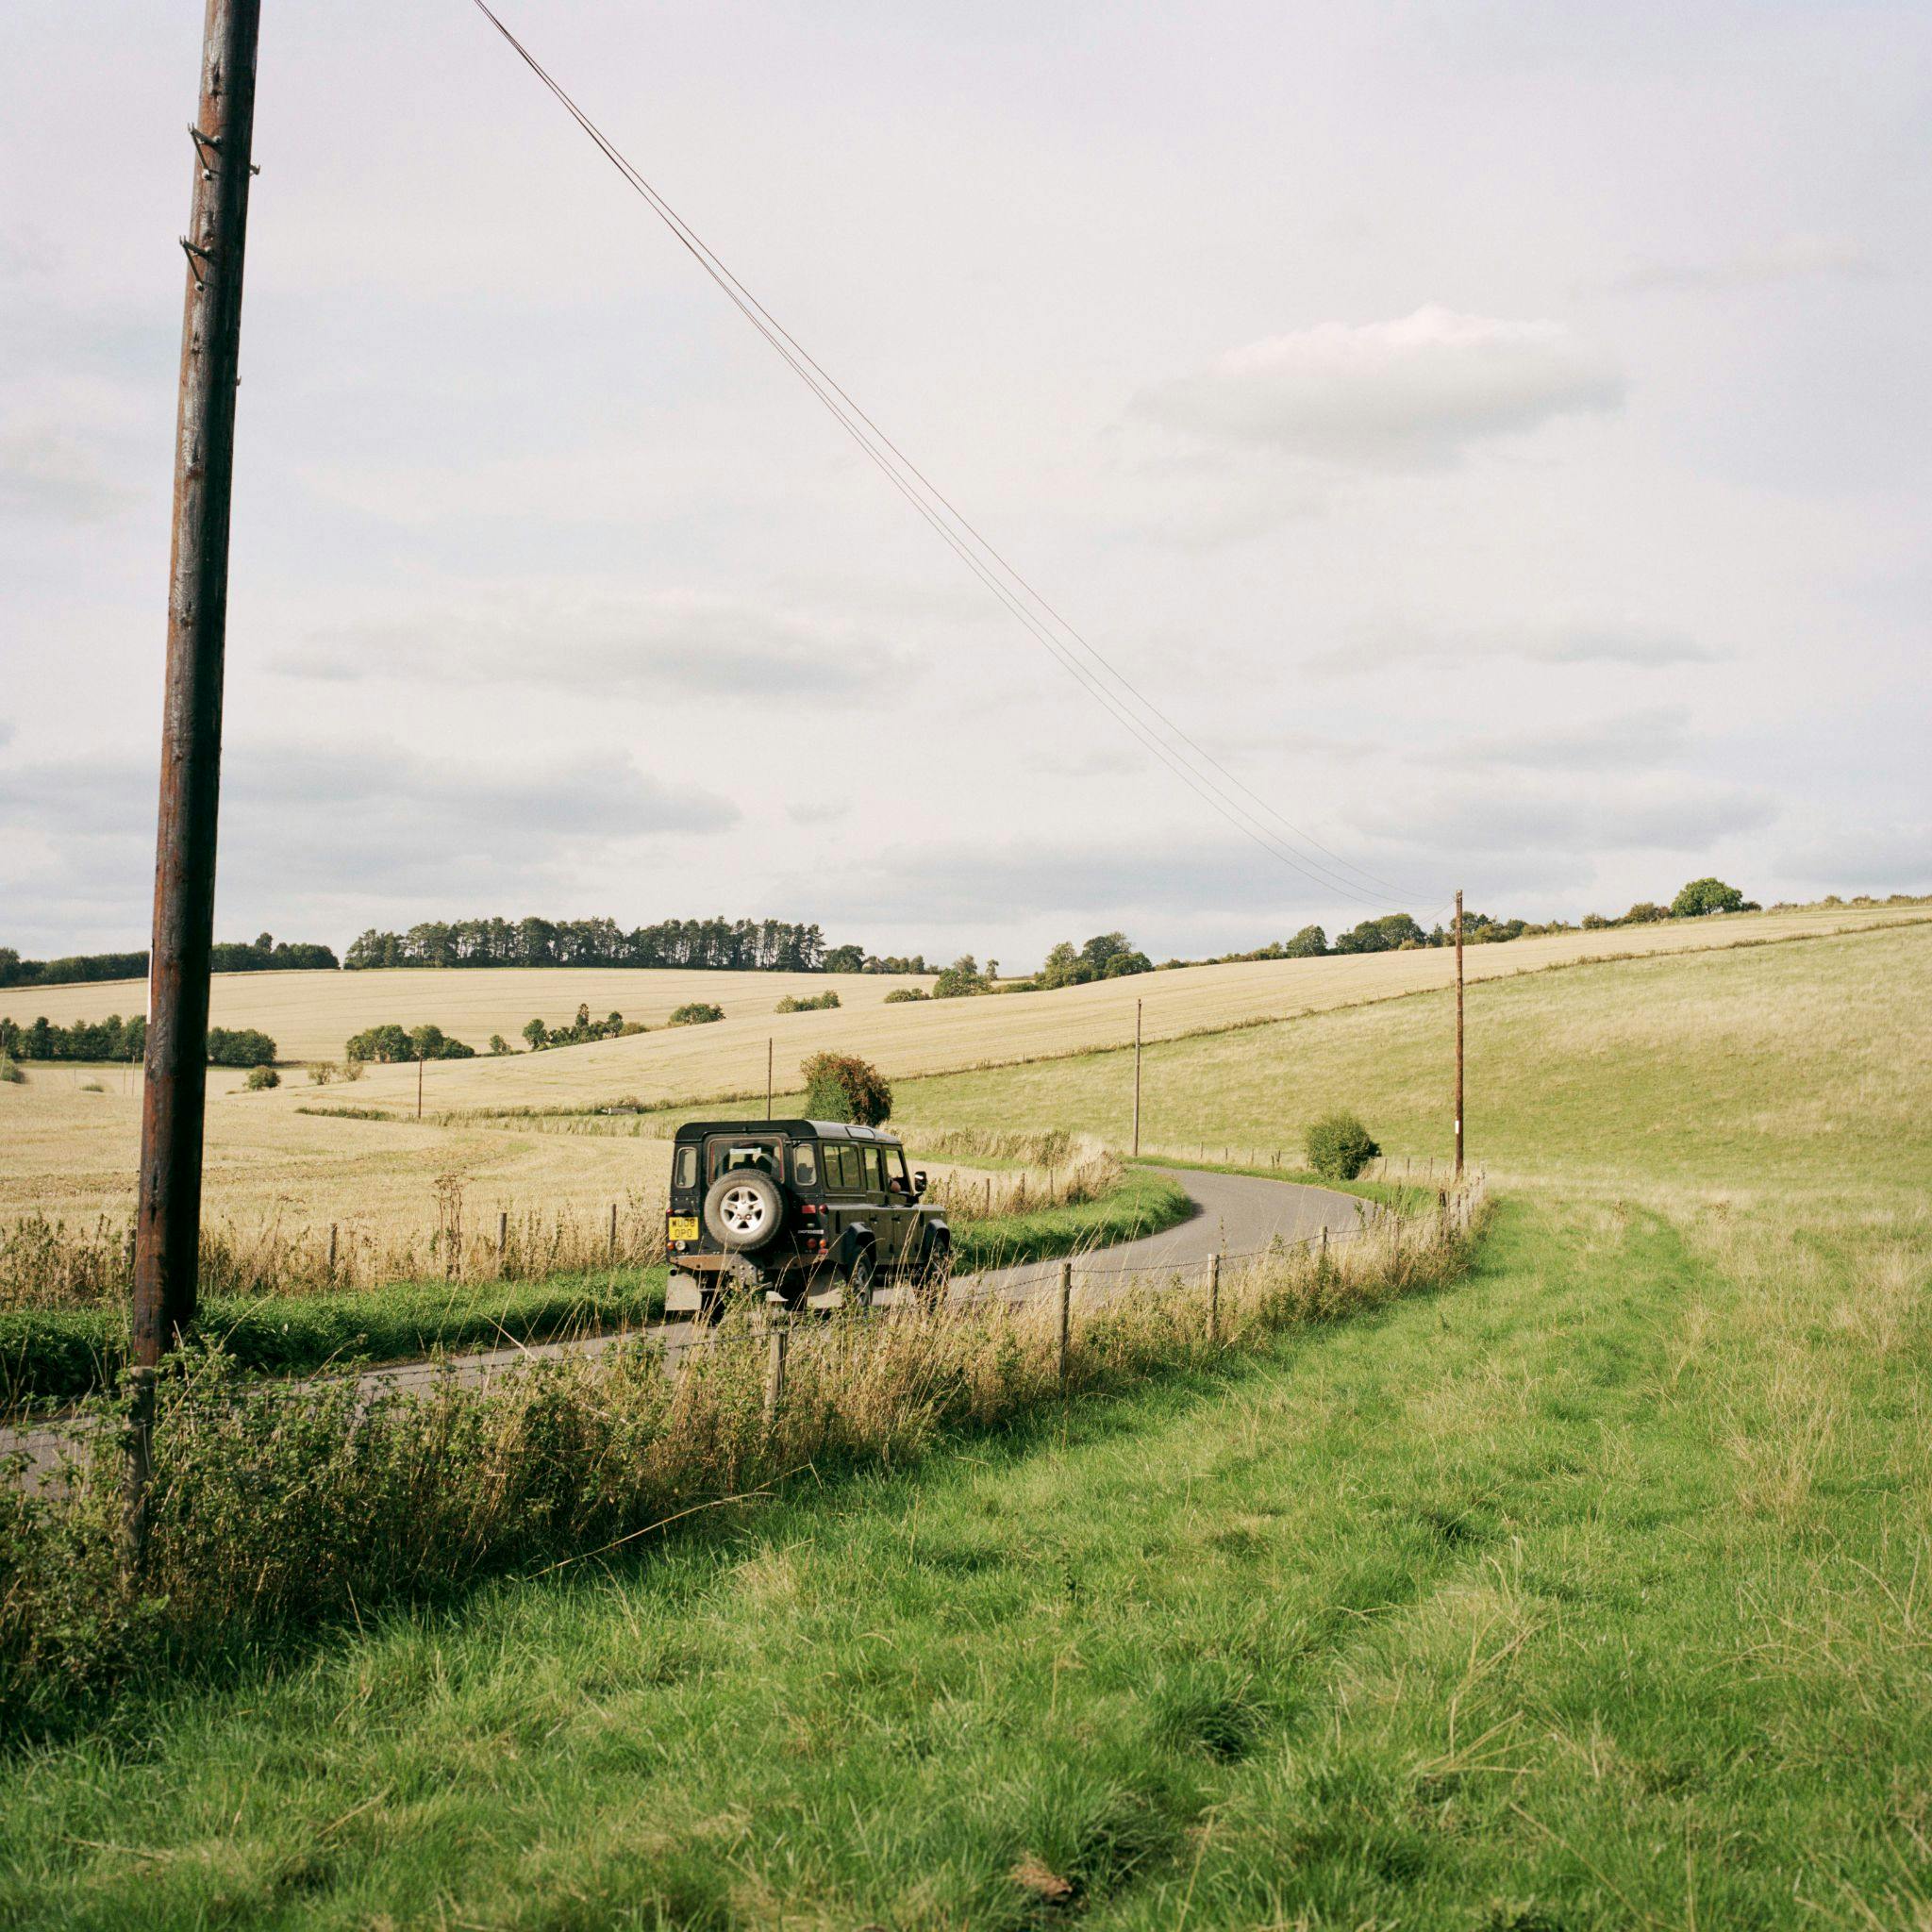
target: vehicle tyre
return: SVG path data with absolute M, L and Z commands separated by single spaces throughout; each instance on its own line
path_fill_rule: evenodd
M 856 1246 L 845 1272 L 844 1288 L 848 1305 L 863 1308 L 867 1305 L 876 1278 L 875 1250 L 870 1242 Z
M 921 1306 L 933 1310 L 944 1306 L 950 1284 L 952 1270 L 952 1252 L 950 1237 L 931 1234 L 924 1243 L 914 1277 L 915 1291 Z
M 729 1252 L 750 1253 L 768 1244 L 779 1232 L 785 1205 L 777 1181 L 755 1168 L 741 1168 L 720 1175 L 706 1194 L 702 1215 L 707 1231 Z

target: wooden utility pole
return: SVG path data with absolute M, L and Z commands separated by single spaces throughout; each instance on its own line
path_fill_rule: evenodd
M 1463 950 L 1463 891 L 1457 889 L 1455 904 L 1456 1007 L 1456 1067 L 1455 1089 L 1454 1158 L 1455 1177 L 1459 1181 L 1463 1172 L 1465 1129 L 1464 1119 L 1464 972 Z
M 1134 1066 L 1133 1155 L 1138 1158 L 1141 1146 L 1142 1029 L 1142 1001 L 1137 997 L 1136 1007 L 1135 1059 Z
M 419 1052 L 417 1063 L 418 1069 L 418 1076 L 415 1117 L 420 1122 L 423 1115 L 424 1087 L 424 1056 Z
M 193 169 L 180 369 L 163 720 L 132 1310 L 127 1554 L 138 1564 L 144 1547 L 155 1366 L 195 1315 L 219 784 L 235 406 L 260 0 L 207 0 L 199 109 L 192 133 Z
M 767 1121 L 773 1118 L 774 1094 L 774 1038 L 768 1036 L 767 1099 Z

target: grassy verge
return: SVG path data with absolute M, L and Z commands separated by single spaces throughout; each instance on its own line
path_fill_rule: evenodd
M 658 1267 L 564 1274 L 532 1282 L 410 1282 L 334 1294 L 208 1297 L 203 1304 L 200 1335 L 245 1371 L 277 1374 L 304 1374 L 347 1360 L 384 1362 L 641 1324 L 662 1314 L 666 1269 Z M 1191 1208 L 1184 1190 L 1151 1174 L 1129 1173 L 1102 1199 L 962 1224 L 954 1229 L 958 1265 L 974 1270 L 1071 1254 L 1162 1230 L 1185 1219 Z M 112 1384 L 126 1357 L 127 1318 L 120 1307 L 0 1311 L 0 1408 L 43 1401 L 69 1402 Z
M 732 1534 L 490 1588 L 459 1615 L 392 1612 L 347 1651 L 232 1687 L 128 1706 L 125 1726 L 21 1761 L 0 1832 L 0 1916 L 81 1927 L 269 1920 L 293 1927 L 391 1922 L 494 1925 L 1036 1927 L 1074 1919 L 1098 1932 L 1252 1927 L 1914 1926 L 1932 1889 L 1922 1766 L 1932 1759 L 1932 1660 L 1922 1608 L 1932 1451 L 1922 1426 L 1928 1224 L 1869 1224 L 1797 1243 L 1710 1217 L 1534 1202 L 1504 1210 L 1463 1293 L 1395 1301 L 1320 1336 L 1293 1333 L 971 1443 L 940 1441 L 924 1465 L 779 1501 Z
M 651 1343 L 515 1363 L 483 1389 L 452 1376 L 363 1391 L 348 1376 L 291 1385 L 247 1379 L 218 1351 L 178 1357 L 163 1379 L 157 1419 L 147 1567 L 130 1583 L 116 1562 L 125 1466 L 106 1401 L 83 1408 L 63 1484 L 31 1494 L 0 1485 L 0 1730 L 57 1726 L 106 1686 L 288 1659 L 329 1625 L 357 1624 L 388 1603 L 445 1601 L 492 1574 L 600 1561 L 655 1529 L 770 1495 L 808 1472 L 814 1489 L 842 1471 L 910 1466 L 945 1440 L 1007 1427 L 1068 1396 L 1129 1389 L 1151 1377 L 1266 1345 L 1278 1328 L 1339 1316 L 1454 1274 L 1465 1250 L 1429 1226 L 1398 1244 L 1392 1237 L 1276 1257 L 1223 1279 L 1212 1334 L 1204 1287 L 1144 1288 L 1078 1305 L 1070 1352 L 1061 1362 L 1050 1307 L 1003 1301 L 798 1326 L 774 1419 L 767 1405 L 767 1348 L 735 1312 L 669 1376 Z
M 1316 1187 L 1374 1202 L 1406 1215 L 1420 1214 L 1436 1205 L 1437 1190 L 1400 1182 L 1335 1179 L 1307 1169 L 1148 1156 L 1126 1160 L 1129 1168 L 1160 1168 L 1251 1176 L 1275 1181 Z
M 974 1271 L 1067 1256 L 1162 1231 L 1185 1220 L 1194 1210 L 1183 1187 L 1156 1174 L 1129 1168 L 1117 1187 L 1101 1199 L 962 1224 L 953 1227 L 955 1265 L 962 1271 Z
M 540 1282 L 404 1283 L 332 1295 L 218 1297 L 204 1302 L 198 1327 L 207 1343 L 223 1351 L 240 1370 L 275 1374 L 303 1374 L 348 1360 L 387 1361 L 640 1324 L 662 1312 L 666 1270 L 660 1267 L 554 1276 Z M 0 1403 L 11 1407 L 37 1400 L 72 1401 L 110 1384 L 126 1359 L 127 1318 L 125 1307 L 0 1312 Z

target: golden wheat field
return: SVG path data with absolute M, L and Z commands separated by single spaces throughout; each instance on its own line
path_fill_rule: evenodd
M 721 1006 L 728 1015 L 771 1014 L 778 999 L 837 992 L 844 1008 L 876 1007 L 897 985 L 930 985 L 932 980 L 890 975 L 630 969 L 432 969 L 215 974 L 212 984 L 211 1025 L 259 1029 L 275 1039 L 283 1060 L 340 1059 L 349 1035 L 390 1022 L 408 1028 L 429 1022 L 482 1053 L 494 1033 L 522 1047 L 522 1029 L 533 1016 L 553 1026 L 569 1022 L 582 1004 L 600 1021 L 612 1011 L 657 1028 L 680 1005 L 701 1001 Z M 58 1024 L 142 1013 L 147 1003 L 144 980 L 121 980 L 74 986 L 0 989 L 0 1015 L 25 1024 L 41 1015 Z
M 433 1063 L 425 1069 L 425 1119 L 414 1120 L 416 1068 L 372 1068 L 360 1082 L 315 1088 L 294 1070 L 276 1092 L 246 1093 L 239 1073 L 213 1071 L 208 1119 L 207 1201 L 209 1219 L 241 1227 L 347 1225 L 404 1232 L 436 1224 L 439 1181 L 458 1176 L 474 1220 L 505 1212 L 598 1217 L 613 1203 L 662 1195 L 667 1154 L 659 1123 L 501 1118 L 520 1107 L 594 1107 L 625 1096 L 693 1101 L 762 1091 L 767 1040 L 775 1038 L 779 1091 L 794 1084 L 799 1058 L 824 1046 L 864 1052 L 894 1077 L 1050 1058 L 1131 1041 L 1136 998 L 1150 1042 L 1442 987 L 1454 961 L 1438 952 L 1191 968 L 1053 992 L 884 1007 L 887 979 L 865 980 L 837 1012 L 773 1016 L 770 1007 L 804 975 L 477 972 L 244 975 L 219 982 L 216 1013 L 232 1024 L 273 1024 L 262 1002 L 308 997 L 331 1029 L 371 1013 L 431 1019 L 461 1036 L 464 1012 L 518 1011 L 544 992 L 560 1016 L 580 998 L 643 1012 L 650 1005 L 610 986 L 675 979 L 680 999 L 706 979 L 732 1017 L 722 1023 L 495 1060 Z M 32 1065 L 25 1086 L 0 1085 L 0 1225 L 38 1212 L 75 1224 L 125 1217 L 131 1206 L 139 1125 L 139 1070 Z M 1846 908 L 1524 941 L 1468 952 L 1472 979 L 1532 973 L 1596 956 L 1730 947 L 1926 920 L 1923 909 Z M 389 1114 L 387 1120 L 346 1117 L 346 1108 Z M 104 1008 L 81 998 L 80 1015 Z M 407 1008 L 401 995 L 429 994 Z
M 833 1011 L 774 1016 L 778 989 L 763 974 L 754 994 L 740 974 L 715 997 L 728 1017 L 722 1022 L 532 1055 L 430 1065 L 425 1084 L 429 1109 L 490 1111 L 521 1107 L 592 1107 L 622 1099 L 669 1103 L 764 1091 L 768 1040 L 774 1046 L 778 1089 L 796 1085 L 799 1060 L 822 1048 L 862 1054 L 891 1078 L 1069 1055 L 1132 1041 L 1138 1000 L 1147 1041 L 1165 1040 L 1441 988 L 1453 979 L 1453 956 L 1444 949 L 1178 969 L 1045 992 L 885 1005 L 881 980 L 872 999 Z M 1579 960 L 1779 941 L 1928 916 L 1924 908 L 1851 908 L 1716 918 L 1653 927 L 1566 933 L 1468 949 L 1466 973 L 1473 981 L 1529 973 Z M 355 1093 L 363 1104 L 392 1108 L 414 1107 L 416 1069 L 373 1067 Z M 298 1105 L 298 1092 L 287 1086 L 270 1105 Z M 341 976 L 388 979 L 419 976 L 402 973 Z M 442 975 L 511 978 L 508 973 Z M 444 1015 L 424 1012 L 452 1031 Z

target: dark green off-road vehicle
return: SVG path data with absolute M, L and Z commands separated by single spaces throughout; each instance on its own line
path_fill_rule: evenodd
M 822 1307 L 869 1303 L 878 1291 L 902 1283 L 941 1295 L 951 1260 L 951 1234 L 941 1207 L 924 1202 L 926 1174 L 908 1171 L 902 1141 L 889 1132 L 858 1125 L 805 1120 L 752 1121 L 691 1121 L 678 1127 L 674 1145 L 667 1233 L 670 1268 L 667 1312 L 703 1314 L 732 1291 L 755 1290 L 794 1305 Z

